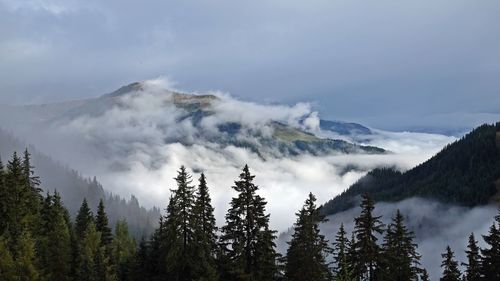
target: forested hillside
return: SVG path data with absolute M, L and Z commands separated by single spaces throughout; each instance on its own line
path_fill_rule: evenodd
M 30 146 L 29 151 L 31 155 L 33 165 L 37 167 L 36 173 L 41 179 L 41 187 L 44 192 L 53 192 L 57 190 L 69 211 L 70 215 L 75 216 L 83 198 L 86 198 L 90 206 L 97 206 L 101 198 L 107 206 L 111 224 L 113 225 L 121 218 L 127 218 L 131 233 L 137 237 L 150 234 L 156 226 L 160 213 L 159 208 L 148 209 L 141 207 L 137 199 L 132 195 L 129 201 L 124 199 L 119 196 L 106 192 L 96 178 L 84 178 L 78 172 L 67 167 L 53 160 L 49 157 L 39 152 L 34 148 Z M 8 133 L 0 129 L 0 156 L 4 159 L 11 155 L 16 151 L 19 155 L 24 152 L 28 145 L 17 139 Z
M 185 167 L 181 167 L 176 178 L 177 188 L 173 190 L 164 215 L 160 218 L 159 226 L 151 237 L 137 243 L 128 232 L 127 220 L 118 220 L 112 232 L 103 200 L 93 209 L 84 198 L 75 219 L 71 219 L 59 194 L 55 192 L 43 196 L 39 187 L 40 181 L 32 167 L 28 152 L 21 158 L 15 153 L 4 167 L 0 164 L 0 281 L 28 280 L 33 281 L 123 281 L 142 280 L 147 281 L 166 280 L 189 281 L 193 280 L 220 281 L 348 281 L 429 280 L 427 272 L 421 265 L 414 233 L 406 227 L 404 214 L 395 209 L 390 225 L 383 225 L 380 217 L 374 215 L 375 202 L 367 195 L 362 194 L 361 212 L 354 220 L 354 230 L 349 234 L 342 225 L 331 241 L 320 231 L 319 225 L 326 220 L 316 205 L 316 197 L 310 192 L 303 206 L 296 214 L 297 218 L 286 255 L 282 256 L 277 252 L 275 242 L 276 232 L 269 227 L 270 214 L 266 212 L 266 199 L 257 194 L 259 187 L 254 184 L 254 176 L 246 165 L 232 187 L 235 192 L 222 227 L 218 228 L 214 217 L 209 188 L 205 175 L 201 174 L 197 185 L 193 184 L 191 176 Z M 500 213 L 494 220 L 488 233 L 483 236 L 485 247 L 480 247 L 473 233 L 466 248 L 467 260 L 462 271 L 452 249 L 448 245 L 442 255 L 442 281 L 461 281 L 500 280 L 500 261 L 497 256 L 500 251 Z
M 477 128 L 459 140 L 447 146 L 443 150 L 427 161 L 410 170 L 403 173 L 392 168 L 381 168 L 373 170 L 338 196 L 323 205 L 323 213 L 329 215 L 354 207 L 357 203 L 361 194 L 368 193 L 377 201 L 387 201 L 391 202 L 413 197 L 419 197 L 437 200 L 441 202 L 472 206 L 487 204 L 496 197 L 498 180 L 500 179 L 500 149 L 499 140 L 500 122 L 495 125 L 483 125 Z

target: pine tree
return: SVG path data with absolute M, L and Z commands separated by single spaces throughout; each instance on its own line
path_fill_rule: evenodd
M 3 236 L 0 236 L 0 280 L 7 281 L 16 281 L 18 280 L 16 276 L 16 265 L 13 258 L 8 246 L 8 242 L 6 240 Z
M 358 262 L 359 266 L 356 267 L 360 270 L 361 277 L 369 281 L 377 280 L 377 275 L 380 259 L 380 248 L 377 243 L 378 237 L 377 239 L 376 234 L 382 234 L 383 230 L 383 225 L 380 220 L 380 216 L 373 216 L 374 204 L 373 200 L 365 193 L 362 197 L 361 207 L 362 211 L 359 217 L 355 218 L 355 223 L 356 247 Z
M 134 256 L 132 264 L 130 267 L 131 269 L 130 276 L 129 280 L 137 280 L 150 281 L 153 270 L 150 259 L 151 252 L 147 241 L 143 237 L 140 242 L 137 250 Z
M 265 215 L 265 206 L 267 204 L 263 198 L 256 194 L 258 187 L 252 182 L 255 176 L 251 175 L 248 166 L 245 166 L 233 188 L 238 193 L 237 197 L 232 198 L 228 212 L 226 215 L 226 223 L 222 229 L 222 235 L 220 241 L 222 249 L 219 259 L 227 261 L 228 265 L 222 266 L 227 269 L 227 272 L 221 272 L 222 276 L 226 276 L 231 280 L 256 280 L 256 281 L 272 279 L 277 273 L 275 245 L 273 241 L 275 237 L 275 231 L 269 230 L 269 215 Z
M 333 244 L 333 259 L 335 265 L 333 271 L 335 274 L 337 280 L 351 280 L 351 274 L 348 262 L 348 249 L 349 243 L 345 229 L 342 222 L 336 235 L 335 240 Z
M 20 158 L 18 157 L 16 152 L 14 152 L 12 158 L 7 165 L 7 171 L 4 183 L 6 196 L 4 206 L 4 215 L 3 219 L 4 223 L 4 231 L 8 236 L 11 250 L 17 242 L 22 233 L 30 222 L 28 218 L 30 213 L 29 206 L 27 203 L 27 190 L 24 181 L 23 169 Z
M 380 272 L 382 279 L 387 280 L 403 281 L 418 280 L 418 274 L 420 270 L 418 267 L 420 257 L 416 251 L 417 245 L 413 242 L 414 236 L 413 232 L 409 231 L 404 224 L 404 218 L 398 209 L 396 214 L 388 228 L 384 239 L 382 259 Z
M 118 280 L 124 281 L 127 280 L 127 276 L 131 274 L 131 268 L 132 260 L 135 254 L 135 249 L 136 247 L 134 239 L 131 237 L 128 231 L 128 226 L 126 220 L 118 220 L 115 227 L 115 234 L 111 246 L 112 252 L 112 256 L 114 260 L 112 264 L 116 266 L 115 272 L 117 272 Z
M 497 228 L 496 223 L 493 223 L 489 231 L 488 235 L 483 235 L 484 240 L 488 246 L 487 248 L 481 250 L 483 258 L 482 257 L 481 273 L 485 281 L 486 280 L 500 280 L 500 230 Z
M 469 237 L 468 248 L 466 251 L 467 257 L 467 263 L 462 264 L 466 266 L 465 275 L 465 281 L 481 281 L 481 257 L 479 251 L 480 250 L 478 246 L 473 233 L 471 233 Z
M 36 261 L 35 242 L 30 233 L 26 231 L 23 231 L 17 241 L 14 247 L 13 254 L 16 270 L 16 280 L 27 280 L 34 281 L 39 279 L 39 273 L 36 267 Z
M 316 199 L 311 192 L 303 207 L 297 214 L 297 220 L 294 226 L 294 233 L 290 242 L 286 257 L 285 274 L 286 280 L 293 281 L 311 280 L 320 281 L 330 280 L 331 275 L 326 261 L 326 257 L 329 251 L 328 243 L 323 235 L 320 235 L 319 224 L 326 221 L 323 215 L 322 216 L 315 204 Z
M 83 235 L 83 239 L 79 245 L 79 255 L 76 280 L 79 281 L 102 281 L 115 280 L 116 277 L 113 274 L 112 268 L 109 267 L 105 253 L 105 248 L 101 244 L 101 235 L 96 229 L 94 221 L 90 221 Z
M 109 226 L 108 218 L 106 212 L 105 213 L 105 208 L 102 198 L 99 202 L 97 213 L 95 220 L 96 226 L 96 230 L 100 232 L 101 234 L 101 246 L 108 247 L 111 243 L 113 239 L 113 237 L 111 229 Z
M 84 198 L 82 202 L 81 206 L 77 214 L 75 222 L 75 235 L 78 241 L 84 238 L 84 235 L 87 229 L 91 222 L 94 222 L 93 216 L 92 212 L 89 207 L 86 199 Z
M 357 243 L 355 234 L 353 231 L 351 234 L 351 239 L 349 240 L 348 241 L 347 245 L 346 262 L 349 274 L 350 277 L 354 280 L 359 280 L 361 275 L 360 263 L 358 261 L 358 253 L 356 247 Z
M 175 280 L 191 280 L 194 276 L 193 270 L 195 261 L 193 257 L 194 227 L 195 220 L 193 211 L 194 205 L 194 186 L 191 185 L 191 177 L 183 165 L 179 170 L 176 179 L 177 185 L 177 189 L 172 191 L 173 195 L 171 197 L 167 208 L 167 212 L 160 239 L 161 241 L 161 249 L 166 255 L 164 264 L 166 265 L 165 270 L 168 278 Z
M 422 281 L 430 281 L 430 278 L 426 269 L 423 269 L 421 274 L 420 279 Z
M 208 187 L 206 181 L 205 175 L 202 173 L 199 180 L 198 188 L 196 193 L 194 207 L 193 206 L 195 230 L 194 236 L 195 240 L 194 247 L 194 256 L 199 262 L 195 269 L 195 278 L 199 278 L 205 280 L 216 280 L 217 278 L 215 259 L 217 247 L 217 228 L 214 213 L 214 209 L 211 204 L 211 200 Z
M 447 246 L 446 251 L 446 252 L 442 254 L 443 261 L 441 265 L 443 269 L 443 274 L 441 278 L 440 277 L 440 281 L 460 281 L 460 276 L 461 274 L 458 268 L 458 263 L 454 258 L 454 254 L 449 246 Z M 490 280 L 494 280 L 496 279 L 492 279 Z

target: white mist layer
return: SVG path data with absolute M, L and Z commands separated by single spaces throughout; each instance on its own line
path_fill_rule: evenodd
M 421 263 L 428 271 L 432 280 L 439 280 L 443 271 L 440 267 L 442 259 L 441 255 L 448 244 L 455 253 L 455 257 L 461 262 L 466 262 L 465 250 L 468 242 L 468 237 L 473 231 L 480 247 L 484 247 L 485 243 L 481 236 L 488 233 L 489 228 L 493 222 L 497 210 L 494 206 L 477 207 L 472 209 L 447 205 L 418 198 L 414 198 L 395 203 L 377 203 L 373 214 L 382 216 L 382 220 L 384 224 L 388 225 L 398 208 L 405 218 L 406 227 L 415 232 L 416 237 L 415 241 L 418 245 L 418 251 L 422 256 Z M 354 225 L 353 218 L 358 216 L 360 212 L 359 207 L 327 217 L 330 220 L 321 227 L 323 233 L 329 241 L 333 241 L 341 223 L 344 223 L 349 239 Z M 278 249 L 285 254 L 287 246 L 286 242 L 290 240 L 291 231 L 282 235 L 278 241 Z
M 254 135 L 271 136 L 273 131 L 270 122 L 275 121 L 320 135 L 330 134 L 319 129 L 319 113 L 312 110 L 308 103 L 300 103 L 292 106 L 280 105 L 265 105 L 237 100 L 229 95 L 217 92 L 209 92 L 219 97 L 212 103 L 211 115 L 203 117 L 199 127 L 193 126 L 191 120 L 179 118 L 187 114 L 184 109 L 176 107 L 172 102 L 172 96 L 163 89 L 173 84 L 167 81 L 159 79 L 143 83 L 143 90 L 116 98 L 116 103 L 98 114 L 81 114 L 68 120 L 64 118 L 52 121 L 49 127 L 37 128 L 24 122 L 12 130 L 48 154 L 88 176 L 96 175 L 106 190 L 127 197 L 134 193 L 141 203 L 147 206 L 166 207 L 171 189 L 175 188 L 174 178 L 179 167 L 183 164 L 194 173 L 194 184 L 202 170 L 206 174 L 216 212 L 218 223 L 222 224 L 229 200 L 234 194 L 231 187 L 245 164 L 249 165 L 262 194 L 268 202 L 267 210 L 271 215 L 271 225 L 282 232 L 294 222 L 294 215 L 310 191 L 316 194 L 320 203 L 324 203 L 347 188 L 371 169 L 381 166 L 395 166 L 402 170 L 408 169 L 428 159 L 455 138 L 440 135 L 380 132 L 366 138 L 365 144 L 374 145 L 391 150 L 392 154 L 371 155 L 361 154 L 318 156 L 305 155 L 293 156 L 280 156 L 264 147 L 265 157 L 261 157 L 247 149 L 233 146 L 226 146 L 206 140 L 222 136 L 217 126 L 229 122 L 238 122 L 243 126 L 235 138 L 260 145 Z

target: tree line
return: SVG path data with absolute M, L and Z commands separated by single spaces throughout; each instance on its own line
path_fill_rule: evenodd
M 71 219 L 57 192 L 43 196 L 39 187 L 40 183 L 30 163 L 30 154 L 26 151 L 23 157 L 13 156 L 4 169 L 0 163 L 0 280 L 27 280 L 122 281 L 137 280 L 156 281 L 162 280 L 185 281 L 191 280 L 222 281 L 333 281 L 430 280 L 427 272 L 421 265 L 414 234 L 405 225 L 404 216 L 397 210 L 389 225 L 382 224 L 381 217 L 374 215 L 375 202 L 367 195 L 362 195 L 360 215 L 354 219 L 355 226 L 350 236 L 342 224 L 330 243 L 320 229 L 320 225 L 327 220 L 316 204 L 316 197 L 311 193 L 298 213 L 287 252 L 283 256 L 276 251 L 276 232 L 269 227 L 270 216 L 266 211 L 267 200 L 257 194 L 258 188 L 249 169 L 246 165 L 232 187 L 236 194 L 232 199 L 222 227 L 217 226 L 206 177 L 203 173 L 195 184 L 184 166 L 180 168 L 176 178 L 177 188 L 172 190 L 165 213 L 160 219 L 158 227 L 152 235 L 137 242 L 129 235 L 126 220 L 119 220 L 113 231 L 109 225 L 104 205 L 101 200 L 95 215 L 84 198 L 75 220 Z M 500 280 L 500 212 L 487 234 L 482 236 L 488 247 L 480 249 L 473 233 L 468 239 L 466 270 L 462 273 L 452 251 L 448 246 L 442 255 L 442 281 L 467 281 Z

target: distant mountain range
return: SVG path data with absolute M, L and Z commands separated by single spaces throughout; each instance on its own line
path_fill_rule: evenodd
M 378 147 L 358 145 L 339 139 L 322 138 L 300 127 L 300 122 L 294 126 L 278 120 L 269 120 L 265 126 L 271 129 L 271 134 L 265 130 L 257 130 L 242 122 L 227 121 L 217 123 L 217 131 L 206 130 L 204 122 L 217 114 L 218 104 L 223 102 L 220 98 L 214 95 L 196 95 L 177 92 L 164 89 L 154 93 L 169 98 L 164 107 L 174 106 L 183 112 L 176 118 L 178 122 L 189 122 L 196 131 L 194 137 L 174 136 L 165 132 L 164 143 L 173 143 L 177 142 L 187 145 L 198 143 L 213 143 L 224 147 L 229 145 L 247 148 L 263 157 L 276 156 L 296 155 L 304 153 L 315 155 L 322 155 L 334 153 L 385 153 L 384 149 Z M 113 92 L 97 98 L 59 103 L 16 107 L 6 107 L 2 108 L 4 120 L 21 120 L 25 124 L 31 124 L 35 130 L 69 123 L 78 118 L 85 117 L 97 117 L 114 108 L 123 109 L 128 107 L 127 101 L 149 90 L 144 83 L 136 82 L 120 88 Z M 320 120 L 320 128 L 340 136 L 356 136 L 371 135 L 371 130 L 359 124 L 334 121 Z M 2 125 L 8 127 L 13 123 L 8 121 Z M 18 130 L 14 127 L 10 127 L 14 132 Z M 93 146 L 99 146 L 98 142 Z
M 347 210 L 357 205 L 361 194 L 368 193 L 377 201 L 390 202 L 395 202 L 414 197 L 436 200 L 440 202 L 456 204 L 469 207 L 495 202 L 500 202 L 500 122 L 495 125 L 483 125 L 477 128 L 459 140 L 447 146 L 443 150 L 427 161 L 405 172 L 401 172 L 391 167 L 374 169 L 342 193 L 323 205 L 322 210 L 326 215 L 330 215 Z

